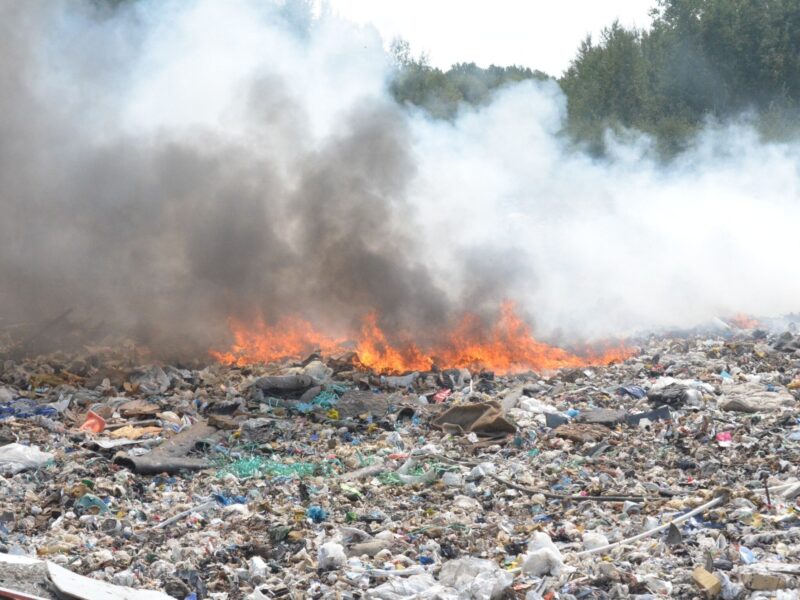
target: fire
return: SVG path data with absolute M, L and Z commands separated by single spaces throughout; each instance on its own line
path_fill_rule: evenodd
M 728 319 L 728 324 L 739 329 L 757 329 L 760 325 L 758 320 L 744 313 L 739 313 Z
M 629 348 L 614 346 L 598 351 L 594 348 L 578 354 L 537 341 L 533 336 L 529 326 L 516 313 L 511 302 L 502 305 L 497 322 L 487 327 L 476 315 L 466 314 L 452 331 L 437 334 L 436 340 L 423 347 L 418 346 L 407 333 L 398 333 L 388 336 L 379 325 L 378 315 L 372 311 L 363 318 L 360 330 L 354 334 L 355 347 L 360 363 L 375 372 L 394 373 L 429 370 L 435 366 L 442 368 L 482 368 L 501 373 L 513 373 L 531 370 L 549 370 L 567 367 L 580 367 L 595 364 L 606 364 L 623 360 L 633 354 Z M 289 358 L 299 359 L 318 349 L 324 354 L 332 354 L 344 350 L 345 338 L 338 338 L 319 332 L 306 320 L 296 317 L 284 317 L 271 326 L 259 319 L 252 327 L 233 319 L 230 324 L 235 342 L 227 352 L 211 351 L 212 356 L 220 362 L 242 366 L 259 363 L 268 363 Z
M 259 363 L 270 363 L 289 358 L 300 358 L 315 350 L 320 350 L 325 353 L 332 353 L 339 349 L 343 341 L 334 339 L 315 330 L 311 323 L 298 317 L 283 317 L 273 325 L 267 325 L 262 319 L 258 319 L 252 326 L 232 318 L 229 324 L 235 341 L 228 352 L 211 351 L 212 357 L 222 363 L 243 366 Z
M 372 312 L 365 317 L 361 330 L 361 334 L 357 347 L 357 353 L 362 364 L 376 371 L 383 372 L 404 372 L 418 370 L 422 371 L 429 370 L 433 365 L 433 361 L 416 347 L 412 342 L 407 341 L 396 347 L 390 344 L 384 333 L 379 326 L 377 314 Z
M 609 356 L 599 355 L 583 357 L 572 354 L 563 349 L 539 342 L 533 337 L 529 326 L 515 313 L 513 303 L 505 302 L 501 307 L 500 316 L 497 322 L 487 332 L 475 315 L 465 315 L 458 327 L 450 334 L 447 345 L 436 353 L 445 365 L 461 367 L 484 367 L 500 373 L 522 372 L 532 369 L 550 370 L 559 368 L 584 366 L 588 364 L 607 363 L 630 355 L 630 352 L 620 351 Z

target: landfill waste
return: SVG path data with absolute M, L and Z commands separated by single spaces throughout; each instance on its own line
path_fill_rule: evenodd
M 317 564 L 319 569 L 338 568 L 344 566 L 347 559 L 343 546 L 334 542 L 328 542 L 319 546 Z
M 722 583 L 720 579 L 708 571 L 704 567 L 700 566 L 693 571 L 693 578 L 702 591 L 705 597 L 710 598 L 715 598 L 721 594 L 722 590 Z
M 87 431 L 95 433 L 101 433 L 105 429 L 106 425 L 105 419 L 93 411 L 90 410 L 87 414 L 86 420 L 80 428 L 81 431 Z
M 522 565 L 522 572 L 528 574 L 535 576 L 554 575 L 559 575 L 563 569 L 564 565 L 562 554 L 552 541 L 550 537 L 545 533 L 538 531 L 533 534 L 533 539 L 530 545 L 530 552 L 524 557 Z M 601 546 L 594 546 L 597 548 Z
M 614 364 L 510 375 L 470 368 L 392 373 L 369 372 L 353 353 L 239 366 L 208 361 L 173 365 L 151 362 L 135 347 L 117 345 L 22 358 L 3 354 L 0 372 L 0 598 L 105 598 L 207 600 L 273 599 L 474 600 L 621 598 L 796 598 L 800 585 L 800 336 L 793 332 L 717 329 L 643 337 L 632 357 Z
M 442 429 L 447 432 L 456 433 L 474 432 L 479 435 L 491 436 L 499 434 L 514 433 L 517 427 L 503 416 L 503 412 L 499 403 L 490 401 L 483 403 L 474 403 L 452 406 L 432 422 L 433 425 Z
M 18 555 L 0 554 L 0 597 L 16 599 L 70 598 L 80 600 L 169 600 L 170 596 L 160 592 L 147 590 L 137 590 L 81 576 L 52 562 Z M 10 589 L 3 586 L 15 580 L 19 583 L 24 580 L 24 585 Z M 51 595 L 54 591 L 58 595 Z
M 45 452 L 34 446 L 28 446 L 16 443 L 11 443 L 0 447 L 0 474 L 8 474 L 13 475 L 28 469 L 35 469 L 43 466 L 54 458 L 53 454 Z
M 500 568 L 496 563 L 490 560 L 474 558 L 463 558 L 446 561 L 440 570 L 438 580 L 440 584 L 452 588 L 458 593 L 458 597 L 467 600 L 498 600 L 513 581 L 513 575 L 509 572 Z

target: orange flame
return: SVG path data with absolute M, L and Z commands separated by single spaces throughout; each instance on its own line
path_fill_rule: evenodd
M 524 372 L 533 368 L 547 370 L 568 367 L 577 367 L 595 363 L 607 363 L 630 355 L 630 352 L 613 353 L 608 357 L 601 355 L 583 357 L 572 354 L 563 349 L 551 346 L 537 341 L 532 335 L 529 326 L 515 314 L 513 303 L 505 302 L 501 307 L 500 316 L 496 324 L 487 331 L 482 328 L 478 319 L 473 315 L 466 315 L 458 326 L 449 337 L 447 346 L 438 352 L 443 364 L 455 366 L 476 368 L 483 367 L 502 373 Z
M 739 329 L 755 329 L 760 326 L 760 322 L 756 319 L 744 313 L 738 313 L 728 319 L 728 324 Z
M 434 365 L 443 368 L 484 368 L 500 373 L 512 373 L 611 363 L 624 360 L 634 353 L 623 346 L 611 346 L 600 351 L 589 349 L 580 355 L 539 342 L 533 337 L 529 327 L 515 312 L 512 302 L 506 302 L 501 307 L 499 318 L 493 326 L 487 328 L 476 315 L 466 314 L 452 331 L 438 336 L 438 340 L 422 349 L 413 342 L 408 334 L 394 334 L 389 338 L 378 323 L 378 315 L 372 311 L 364 317 L 360 331 L 356 335 L 355 347 L 360 363 L 376 372 L 393 373 L 430 370 Z M 270 327 L 259 319 L 253 327 L 232 319 L 230 325 L 235 340 L 228 352 L 211 351 L 211 355 L 220 362 L 240 366 L 258 363 L 269 363 L 288 358 L 300 359 L 315 349 L 330 354 L 343 350 L 344 339 L 338 339 L 319 332 L 308 321 L 295 317 L 284 317 Z
M 299 358 L 314 350 L 330 353 L 337 351 L 343 340 L 336 340 L 315 330 L 308 321 L 295 317 L 282 317 L 273 326 L 266 325 L 262 319 L 258 319 L 252 327 L 236 319 L 231 319 L 229 324 L 235 340 L 228 352 L 210 351 L 211 356 L 222 363 L 243 366 L 259 363 L 270 363 L 289 358 Z
M 396 347 L 390 344 L 378 323 L 377 313 L 372 312 L 367 315 L 363 321 L 360 338 L 357 347 L 357 353 L 362 364 L 376 371 L 385 372 L 404 372 L 418 370 L 422 371 L 429 370 L 433 365 L 432 359 L 422 352 L 411 342 L 407 341 Z

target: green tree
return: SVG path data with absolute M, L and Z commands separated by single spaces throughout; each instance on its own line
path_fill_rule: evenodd
M 549 79 L 547 75 L 541 72 L 518 66 L 500 67 L 493 65 L 485 69 L 471 63 L 461 63 L 454 65 L 446 72 L 430 65 L 426 55 L 414 56 L 407 41 L 398 38 L 391 43 L 390 50 L 395 62 L 396 72 L 389 89 L 400 104 L 416 106 L 424 110 L 434 117 L 448 119 L 454 117 L 462 105 L 478 106 L 487 103 L 494 92 L 503 86 L 513 82 L 529 79 Z
M 641 31 L 626 29 L 616 22 L 602 32 L 600 43 L 595 45 L 589 36 L 581 44 L 577 56 L 560 81 L 568 99 L 569 130 L 575 136 L 590 142 L 596 151 L 602 147 L 603 132 L 607 129 L 646 128 L 653 108 L 653 86 L 649 74 L 649 61 L 643 47 Z
M 763 134 L 784 137 L 798 133 L 797 112 L 800 105 L 800 3 L 795 0 L 658 0 L 651 27 L 645 31 L 628 30 L 615 23 L 604 31 L 598 44 L 587 38 L 581 45 L 570 67 L 560 82 L 568 98 L 569 131 L 576 139 L 589 142 L 596 151 L 602 152 L 603 134 L 607 129 L 633 128 L 655 135 L 662 151 L 667 155 L 679 152 L 703 123 L 710 118 L 722 120 L 738 116 L 744 111 L 758 115 Z

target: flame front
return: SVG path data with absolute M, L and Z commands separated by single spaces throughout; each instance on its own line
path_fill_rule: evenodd
M 728 319 L 728 324 L 739 329 L 755 329 L 760 326 L 760 322 L 755 318 L 745 313 L 738 313 Z
M 632 355 L 632 351 L 620 345 L 611 346 L 600 351 L 590 348 L 580 355 L 536 341 L 528 325 L 517 315 L 511 302 L 502 305 L 497 322 L 488 328 L 476 315 L 466 314 L 452 331 L 440 333 L 432 343 L 420 348 L 409 333 L 398 333 L 388 336 L 379 325 L 379 317 L 374 311 L 363 318 L 361 328 L 351 337 L 360 363 L 373 371 L 383 373 L 399 373 L 430 370 L 434 366 L 441 368 L 482 368 L 501 373 L 514 373 L 532 370 L 549 370 L 567 367 L 577 367 L 621 361 Z M 345 338 L 339 338 L 322 333 L 306 320 L 296 317 L 284 317 L 271 326 L 259 318 L 253 326 L 237 320 L 230 321 L 234 342 L 227 352 L 211 351 L 212 356 L 222 363 L 240 366 L 290 359 L 300 359 L 317 350 L 327 355 L 347 350 Z
M 410 341 L 391 344 L 378 324 L 377 313 L 368 313 L 364 320 L 357 345 L 357 353 L 362 364 L 376 371 L 398 373 L 417 370 L 422 371 L 429 370 L 433 365 L 431 358 L 421 351 Z
M 229 324 L 235 341 L 227 352 L 211 351 L 212 357 L 222 363 L 243 366 L 260 363 L 270 363 L 289 358 L 299 358 L 314 350 L 319 350 L 325 353 L 337 352 L 343 342 L 318 332 L 309 322 L 297 317 L 283 317 L 273 325 L 268 325 L 260 318 L 252 326 L 236 319 L 231 319 Z
M 589 364 L 607 363 L 631 355 L 623 351 L 609 356 L 599 355 L 582 357 L 571 353 L 563 349 L 539 342 L 533 337 L 529 326 L 515 312 L 512 302 L 505 302 L 501 307 L 500 316 L 495 325 L 488 330 L 482 327 L 480 321 L 473 315 L 466 315 L 449 337 L 446 347 L 441 349 L 437 353 L 443 364 L 452 366 L 478 368 L 483 367 L 501 373 L 521 372 L 533 369 L 549 370 L 568 367 L 577 367 Z

